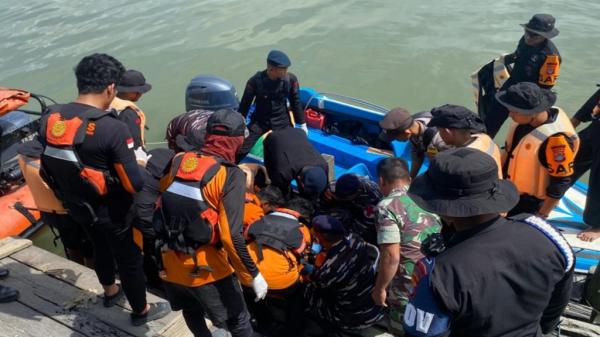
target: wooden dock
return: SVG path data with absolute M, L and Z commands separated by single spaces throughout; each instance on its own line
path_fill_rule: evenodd
M 192 337 L 179 311 L 173 312 L 164 318 L 138 327 L 131 325 L 129 316 L 130 308 L 125 300 L 111 308 L 104 308 L 98 295 L 103 293 L 93 270 L 34 246 L 30 240 L 16 238 L 7 238 L 0 241 L 0 266 L 10 270 L 10 275 L 7 279 L 0 281 L 0 284 L 20 290 L 20 297 L 17 301 L 9 303 L 0 303 L 0 337 L 134 337 L 149 336 L 172 337 Z M 563 317 L 561 336 L 584 337 L 600 336 L 600 327 L 576 319 Z M 392 337 L 378 326 L 362 331 L 360 335 L 366 337 Z M 587 307 L 571 304 L 566 313 L 574 311 L 582 312 L 592 310 Z M 163 301 L 165 300 L 149 293 L 147 297 L 149 302 Z M 221 329 L 215 336 L 231 336 Z M 207 319 L 207 324 L 211 330 L 215 330 Z
M 164 318 L 138 327 L 131 325 L 129 316 L 130 308 L 125 300 L 111 308 L 104 308 L 97 294 L 102 294 L 102 289 L 93 270 L 80 265 L 36 247 L 27 239 L 7 238 L 0 241 L 0 266 L 10 270 L 10 276 L 0 283 L 19 290 L 20 294 L 18 301 L 0 304 L 0 336 L 21 337 L 100 337 L 138 337 L 145 336 L 181 337 L 193 336 L 186 326 L 180 312 L 173 312 Z M 149 302 L 163 301 L 165 300 L 148 293 L 147 297 Z

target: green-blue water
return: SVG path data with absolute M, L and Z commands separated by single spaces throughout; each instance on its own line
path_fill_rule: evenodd
M 414 0 L 336 0 L 275 1 L 271 0 L 115 0 L 99 1 L 69 0 L 1 0 L 0 20 L 3 24 L 3 36 L 0 42 L 0 85 L 23 88 L 50 96 L 60 101 L 69 101 L 76 95 L 73 68 L 82 56 L 95 52 L 106 52 L 118 58 L 129 68 L 140 69 L 155 88 L 139 102 L 146 112 L 151 128 L 147 135 L 148 141 L 162 141 L 166 121 L 184 110 L 184 90 L 190 79 L 197 74 L 212 74 L 228 78 L 241 92 L 247 79 L 256 71 L 264 68 L 266 53 L 273 48 L 282 49 L 290 55 L 293 63 L 291 70 L 298 75 L 302 85 L 365 99 L 388 107 L 403 106 L 414 112 L 446 103 L 462 104 L 474 108 L 469 74 L 500 53 L 513 51 L 523 31 L 518 23 L 525 23 L 534 13 L 545 12 L 555 15 L 560 35 L 554 40 L 563 57 L 561 75 L 555 88 L 559 97 L 557 105 L 572 113 L 586 100 L 600 80 L 598 36 L 600 29 L 600 4 L 597 0 L 525 1 L 456 0 L 452 1 Z

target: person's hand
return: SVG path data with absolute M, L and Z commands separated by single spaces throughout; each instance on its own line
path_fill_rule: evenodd
M 302 123 L 304 124 L 296 124 L 296 127 L 301 129 L 305 131 L 304 132 L 308 135 L 308 131 L 306 123 Z
M 268 286 L 264 278 L 261 273 L 257 273 L 259 274 L 252 280 L 252 287 L 256 295 L 255 301 L 257 302 L 265 298 L 267 294 L 268 288 Z
M 371 296 L 375 304 L 376 305 L 384 307 L 387 307 L 386 301 L 387 297 L 387 294 L 386 289 L 380 289 L 374 288 L 372 292 Z
M 141 146 L 134 150 L 135 157 L 139 165 L 145 166 L 148 161 L 152 156 L 152 155 L 147 154 L 144 149 Z

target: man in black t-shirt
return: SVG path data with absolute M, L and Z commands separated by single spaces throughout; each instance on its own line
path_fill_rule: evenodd
M 505 82 L 500 90 L 504 90 L 514 84 L 525 82 L 530 82 L 535 83 L 543 89 L 550 89 L 556 84 L 560 71 L 560 64 L 562 60 L 557 48 L 551 40 L 559 34 L 559 30 L 555 28 L 555 19 L 552 15 L 546 14 L 535 14 L 527 24 L 521 24 L 524 28 L 524 35 L 519 41 L 518 45 L 515 52 L 505 57 L 505 64 L 514 64 L 509 79 Z M 499 130 L 508 116 L 508 110 L 497 101 L 494 101 L 493 109 L 489 115 L 485 119 L 486 128 L 489 135 L 493 138 Z
M 40 141 L 44 147 L 40 173 L 55 193 L 73 219 L 81 224 L 91 238 L 95 253 L 95 271 L 104 289 L 104 307 L 114 306 L 125 294 L 132 308 L 131 319 L 133 325 L 141 325 L 164 316 L 170 312 L 168 304 L 164 303 L 147 304 L 141 253 L 133 241 L 131 222 L 133 215 L 133 195 L 142 188 L 144 181 L 138 161 L 145 165 L 145 160 L 134 155 L 134 142 L 126 125 L 117 119 L 115 115 L 107 110 L 115 96 L 115 89 L 125 70 L 119 61 L 106 54 L 93 54 L 83 58 L 75 69 L 79 96 L 72 103 L 50 107 L 41 121 Z M 115 274 L 118 266 L 121 285 L 115 283 Z
M 254 101 L 255 109 L 250 118 L 249 129 L 249 135 L 235 157 L 237 162 L 243 159 L 250 151 L 261 135 L 270 130 L 276 130 L 292 126 L 292 120 L 288 111 L 288 102 L 293 115 L 293 120 L 296 126 L 308 133 L 303 110 L 300 103 L 298 78 L 292 73 L 288 72 L 291 62 L 286 54 L 278 50 L 272 50 L 267 56 L 267 70 L 258 72 L 248 80 L 239 107 L 239 112 L 246 118 Z
M 600 208 L 595 206 L 600 205 L 600 90 L 597 90 L 577 112 L 571 121 L 575 128 L 582 122 L 591 122 L 587 127 L 578 133 L 581 143 L 579 150 L 575 158 L 574 165 L 574 172 L 571 183 L 572 185 L 589 170 L 590 171 L 588 189 L 585 208 L 583 215 L 584 222 L 592 228 L 579 233 L 578 237 L 582 240 L 587 241 L 593 241 L 600 238 Z
M 570 246 L 558 231 L 539 217 L 527 214 L 507 219 L 500 215 L 511 209 L 519 201 L 519 194 L 513 183 L 507 180 L 499 180 L 495 160 L 477 149 L 460 148 L 439 153 L 432 161 L 427 173 L 414 179 L 407 193 L 418 206 L 441 217 L 448 229 L 447 239 L 425 240 L 420 247 L 428 256 L 419 261 L 414 269 L 412 279 L 415 285 L 404 314 L 404 328 L 406 336 L 432 337 L 437 336 L 539 336 L 552 332 L 557 325 L 570 297 L 575 258 Z

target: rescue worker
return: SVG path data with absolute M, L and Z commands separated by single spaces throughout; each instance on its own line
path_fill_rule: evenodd
M 476 114 L 465 107 L 456 105 L 447 104 L 433 109 L 431 112 L 433 117 L 428 124 L 429 127 L 436 127 L 441 137 L 445 143 L 455 147 L 468 147 L 477 149 L 491 156 L 496 162 L 498 166 L 499 178 L 502 178 L 502 174 L 501 153 L 499 148 L 491 137 L 487 135 L 484 123 Z
M 116 94 L 116 88 L 125 70 L 119 61 L 107 54 L 93 54 L 83 58 L 75 68 L 79 95 L 73 103 L 51 106 L 42 118 L 40 129 L 40 141 L 45 148 L 42 155 L 40 173 L 73 219 L 83 226 L 91 238 L 95 254 L 95 271 L 104 289 L 104 307 L 114 306 L 124 293 L 132 307 L 131 320 L 133 325 L 139 325 L 166 316 L 170 311 L 168 304 L 163 302 L 148 304 L 146 300 L 146 290 L 141 254 L 132 237 L 133 195 L 142 188 L 144 181 L 133 150 L 134 142 L 126 125 L 122 122 L 108 109 Z M 115 284 L 115 274 L 118 266 L 121 285 Z
M 256 295 L 255 300 L 262 300 L 267 295 L 267 283 L 248 253 L 242 233 L 242 223 L 244 212 L 245 177 L 242 171 L 233 164 L 236 152 L 243 142 L 247 130 L 242 116 L 233 110 L 223 109 L 213 113 L 207 121 L 206 134 L 203 148 L 180 153 L 174 157 L 168 173 L 161 181 L 161 201 L 155 213 L 154 225 L 161 249 L 162 273 L 167 298 L 175 310 L 181 310 L 189 329 L 197 336 L 212 336 L 204 320 L 205 314 L 216 327 L 228 329 L 234 337 L 247 337 L 253 335 L 250 319 L 239 284 L 233 273 L 237 271 L 249 274 L 252 278 L 251 285 Z M 186 140 L 193 134 L 187 133 Z
M 143 74 L 139 71 L 130 69 L 124 73 L 117 87 L 117 96 L 111 103 L 110 108 L 115 109 L 119 120 L 123 121 L 128 127 L 132 135 L 134 142 L 134 148 L 137 149 L 141 147 L 145 147 L 145 143 L 146 117 L 144 112 L 136 104 L 142 96 L 144 94 L 151 90 L 151 84 L 147 83 Z
M 427 126 L 432 117 L 430 111 L 424 111 L 411 115 L 408 111 L 401 107 L 397 107 L 389 111 L 379 123 L 382 130 L 379 136 L 380 141 L 389 142 L 394 140 L 403 141 L 409 141 L 411 145 L 411 160 L 410 177 L 413 178 L 417 176 L 423 164 L 426 154 L 430 159 L 438 153 L 451 147 L 444 142 L 436 128 Z
M 94 269 L 93 250 L 92 245 L 82 226 L 72 219 L 52 190 L 40 176 L 40 158 L 44 150 L 42 144 L 36 139 L 20 144 L 18 151 L 18 162 L 24 178 L 30 190 L 37 208 L 40 212 L 40 218 L 43 223 L 49 225 L 52 230 L 56 230 L 65 250 L 65 254 L 68 259 Z
M 366 176 L 359 176 L 353 173 L 348 173 L 341 176 L 335 181 L 330 183 L 328 189 L 326 189 L 320 201 L 319 214 L 328 214 L 337 218 L 342 222 L 348 231 L 356 234 L 369 243 L 376 244 L 375 218 L 375 210 L 377 205 L 382 198 L 382 194 L 378 185 Z
M 500 90 L 505 90 L 512 85 L 523 82 L 528 82 L 535 83 L 542 88 L 547 89 L 551 89 L 556 83 L 559 76 L 562 59 L 557 48 L 551 40 L 559 34 L 559 30 L 555 28 L 555 19 L 552 15 L 546 14 L 536 14 L 525 24 L 521 24 L 524 28 L 524 35 L 520 40 L 515 52 L 513 54 L 505 56 L 505 65 L 514 64 L 510 76 L 503 85 Z M 500 102 L 496 101 L 492 107 L 492 112 L 486 115 L 485 123 L 488 134 L 493 138 L 497 133 L 508 116 L 508 112 Z
M 440 231 L 441 226 L 438 218 L 418 207 L 407 194 L 410 182 L 408 167 L 405 161 L 400 158 L 387 158 L 378 162 L 377 167 L 378 180 L 381 190 L 385 195 L 377 206 L 376 221 L 377 242 L 380 252 L 380 256 L 376 281 L 372 293 L 372 297 L 375 303 L 380 306 L 389 306 L 390 332 L 401 335 L 402 331 L 402 317 L 412 286 L 411 276 L 415 265 L 423 256 L 420 250 L 422 242 L 429 236 Z
M 373 247 L 369 245 L 357 236 L 353 234 L 346 235 L 343 224 L 336 219 L 326 215 L 315 216 L 312 222 L 312 228 L 315 236 L 322 249 L 318 254 L 315 264 L 304 266 L 311 271 L 304 296 L 307 303 L 306 312 L 319 323 L 325 331 L 324 336 L 331 336 L 340 333 L 364 329 L 376 323 L 385 317 L 383 308 L 375 305 L 370 295 L 375 279 L 374 259 L 371 253 Z
M 496 95 L 496 99 L 507 108 L 512 121 L 507 135 L 505 148 L 502 154 L 503 176 L 515 184 L 521 196 L 518 204 L 509 212 L 509 216 L 521 213 L 530 213 L 546 219 L 570 186 L 571 178 L 573 174 L 573 162 L 579 147 L 579 139 L 567 115 L 562 109 L 553 106 L 556 100 L 556 96 L 553 92 L 541 88 L 534 83 L 528 82 L 522 82 L 512 86 Z
M 558 231 L 542 219 L 531 215 L 525 215 L 515 218 L 504 218 L 500 214 L 512 209 L 519 199 L 519 193 L 512 182 L 498 179 L 496 165 L 491 157 L 471 148 L 458 148 L 441 153 L 433 159 L 426 174 L 416 178 L 408 189 L 408 195 L 417 205 L 425 210 L 439 215 L 446 224 L 454 229 L 455 234 L 441 245 L 432 241 L 422 243 L 428 256 L 417 263 L 413 272 L 414 287 L 404 314 L 404 328 L 406 336 L 539 336 L 552 332 L 558 324 L 570 297 L 575 257 L 569 245 Z M 428 243 L 438 246 L 434 253 Z
M 299 192 L 302 196 L 314 201 L 317 199 L 327 186 L 328 182 L 327 174 L 328 170 L 328 166 L 325 160 L 309 141 L 307 135 L 302 130 L 295 128 L 288 127 L 283 129 L 273 131 L 266 138 L 264 142 L 264 162 L 267 172 L 272 184 L 280 189 L 287 198 L 291 191 L 290 185 L 293 179 L 297 180 Z
M 571 183 L 572 185 L 586 172 L 590 169 L 588 188 L 586 202 L 583 217 L 584 222 L 592 228 L 585 230 L 578 234 L 578 238 L 584 241 L 593 241 L 600 238 L 600 209 L 596 206 L 600 204 L 600 90 L 597 90 L 577 112 L 571 120 L 575 128 L 582 122 L 591 122 L 590 125 L 578 133 L 581 143 L 580 148 L 575 157 L 574 166 L 574 172 Z
M 148 151 L 149 157 L 143 173 L 145 182 L 143 188 L 135 196 L 134 240 L 143 251 L 143 265 L 147 283 L 150 287 L 162 289 L 162 282 L 159 276 L 159 267 L 156 262 L 155 249 L 156 234 L 152 223 L 155 207 L 160 194 L 160 186 L 159 182 L 175 154 L 174 152 L 168 149 L 158 148 Z
M 13 288 L 0 285 L 0 303 L 6 303 L 14 301 L 18 299 L 19 297 L 19 291 Z M 4 279 L 9 276 L 9 270 L 5 268 L 1 267 L 0 268 L 0 279 Z
M 263 334 L 294 336 L 302 336 L 303 328 L 302 314 L 303 310 L 301 281 L 300 274 L 302 267 L 301 261 L 307 248 L 312 242 L 310 232 L 304 222 L 311 218 L 314 211 L 311 201 L 298 197 L 288 200 L 284 205 L 269 212 L 265 212 L 261 218 L 248 225 L 244 231 L 250 255 L 268 284 L 269 291 L 266 301 L 253 302 L 255 295 L 251 287 L 251 279 L 248 274 L 238 273 L 245 297 L 250 310 L 257 322 L 257 331 Z M 277 304 L 284 309 L 285 315 L 284 327 L 283 331 L 275 332 L 276 327 L 271 312 L 273 304 Z M 278 202 L 270 199 L 268 194 L 278 193 L 280 203 L 283 197 L 278 188 L 268 189 L 265 194 L 262 190 L 258 195 L 265 197 L 265 209 Z
M 255 109 L 250 116 L 250 122 L 248 127 L 250 132 L 249 136 L 244 142 L 237 155 L 237 162 L 241 161 L 250 151 L 259 138 L 269 130 L 277 130 L 294 125 L 308 133 L 304 113 L 300 102 L 298 78 L 287 69 L 292 65 L 290 59 L 284 52 L 277 50 L 271 50 L 267 57 L 267 66 L 266 70 L 258 72 L 248 80 L 239 107 L 239 112 L 246 118 L 254 101 Z M 292 119 L 288 110 L 288 102 L 294 119 Z

